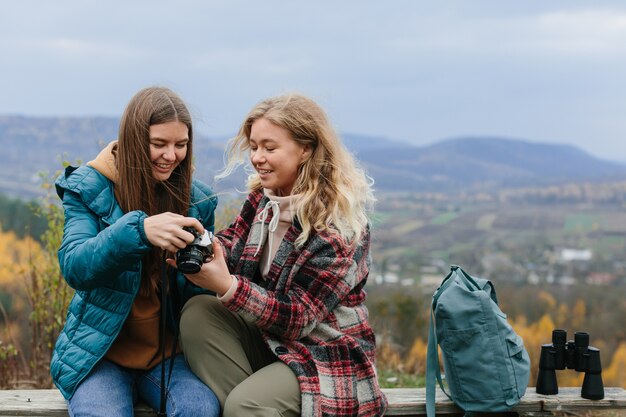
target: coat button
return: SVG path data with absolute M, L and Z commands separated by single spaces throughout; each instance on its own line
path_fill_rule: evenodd
M 279 346 L 275 348 L 275 353 L 279 355 L 283 354 L 287 354 L 289 352 L 288 349 L 283 346 Z

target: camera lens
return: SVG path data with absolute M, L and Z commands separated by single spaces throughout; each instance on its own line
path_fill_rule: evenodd
M 211 242 L 212 234 L 205 230 L 204 234 L 200 236 L 195 229 L 184 227 L 183 229 L 188 231 L 194 235 L 194 241 L 184 248 L 179 250 L 176 254 L 177 268 L 184 273 L 194 274 L 199 272 L 204 262 L 209 262 L 212 258 L 212 246 Z
M 189 273 L 193 274 L 199 272 L 202 266 L 204 255 L 200 250 L 195 247 L 191 246 L 179 251 L 177 258 L 177 267 L 181 272 L 185 273 Z

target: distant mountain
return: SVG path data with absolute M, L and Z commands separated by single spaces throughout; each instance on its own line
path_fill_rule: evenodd
M 376 181 L 378 189 L 409 190 L 452 191 L 465 189 L 490 188 L 558 183 L 569 181 L 621 179 L 626 178 L 626 165 L 597 158 L 571 145 L 539 143 L 515 139 L 487 137 L 467 137 L 444 140 L 427 146 L 417 147 L 405 146 L 361 151 L 358 155 Z
M 375 181 L 377 191 L 430 191 L 453 192 L 461 190 L 488 189 L 524 185 L 552 184 L 567 181 L 615 179 L 626 179 L 626 165 L 596 158 L 573 146 L 530 142 L 525 140 L 485 137 L 454 138 L 419 147 L 388 138 L 347 133 L 342 133 L 342 138 L 347 148 L 355 154 Z M 27 198 L 42 195 L 38 173 L 46 171 L 52 173 L 60 169 L 62 160 L 74 163 L 89 161 L 111 140 L 117 137 L 119 119 L 108 117 L 48 117 L 0 116 L 0 141 L 5 146 L 0 158 L 0 193 Z M 218 190 L 238 185 L 242 189 L 243 175 L 239 175 L 214 185 L 213 177 L 223 166 L 224 136 L 208 137 L 197 135 L 194 142 L 196 176 L 214 186 Z
M 0 157 L 0 193 L 27 198 L 34 197 L 42 194 L 40 173 L 53 174 L 62 167 L 62 162 L 68 162 L 72 164 L 84 163 L 94 158 L 102 148 L 118 135 L 119 118 L 109 117 L 46 117 L 0 116 L 0 141 L 5 148 Z M 207 181 L 212 181 L 213 175 L 223 167 L 223 143 L 199 135 L 194 139 L 196 174 Z M 225 185 L 230 184 L 226 180 Z
M 362 152 L 401 147 L 412 146 L 404 142 L 383 137 L 364 135 L 344 132 L 340 134 L 341 139 L 345 146 L 357 155 Z
M 404 142 L 377 136 L 349 133 L 344 132 L 340 133 L 340 137 L 345 146 L 349 149 L 354 152 L 377 149 L 391 148 L 397 146 L 411 146 Z M 212 137 L 212 140 L 219 143 L 226 144 L 231 137 L 231 136 L 222 135 Z

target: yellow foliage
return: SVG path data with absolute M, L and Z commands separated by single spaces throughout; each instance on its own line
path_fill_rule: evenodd
M 544 338 L 545 342 L 543 343 L 550 343 L 552 335 L 552 331 L 555 329 L 555 325 L 552 319 L 549 314 L 544 314 L 536 325 L 536 329 L 535 330 L 538 334 L 538 336 Z
M 560 328 L 562 329 L 567 327 L 567 324 L 569 320 L 569 308 L 567 304 L 565 303 L 560 303 L 557 310 L 556 317 L 556 325 Z
M 544 303 L 545 303 L 548 310 L 548 311 L 552 311 L 556 306 L 556 299 L 549 292 L 542 290 L 538 292 L 538 298 Z
M 572 327 L 576 329 L 584 326 L 586 315 L 586 302 L 582 299 L 578 299 L 575 304 L 572 310 L 571 314 L 572 318 L 571 321 Z
M 531 362 L 531 370 L 530 385 L 534 386 L 536 382 L 539 357 L 542 344 L 551 343 L 551 335 L 554 328 L 554 323 L 549 315 L 547 314 L 540 318 L 538 322 L 527 324 L 525 317 L 510 321 L 511 325 L 518 335 L 523 339 L 525 347 L 529 355 Z
M 517 326 L 527 326 L 527 319 L 525 316 L 521 315 L 516 318 L 515 322 Z
M 30 269 L 30 265 L 37 265 L 43 263 L 43 251 L 39 243 L 28 237 L 20 239 L 12 232 L 4 232 L 0 231 L 0 285 L 5 284 L 11 284 L 23 280 L 24 276 Z
M 620 386 L 626 388 L 626 342 L 621 342 L 613 356 L 609 367 L 604 369 L 602 372 L 603 376 L 603 381 L 605 386 Z
M 398 351 L 389 343 L 383 343 L 378 346 L 377 351 L 377 367 L 381 369 L 399 371 L 397 370 L 402 370 L 403 366 L 402 360 L 400 355 Z
M 427 345 L 421 338 L 417 338 L 409 351 L 405 361 L 406 372 L 416 374 L 425 374 L 426 366 Z
M 574 370 L 568 369 L 556 371 L 558 386 L 561 387 L 581 387 L 584 379 L 584 372 L 578 372 Z

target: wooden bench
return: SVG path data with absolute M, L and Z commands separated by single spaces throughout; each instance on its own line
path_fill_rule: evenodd
M 589 414 L 602 410 L 621 410 L 626 417 L 626 391 L 622 388 L 605 388 L 605 399 L 597 401 L 586 400 L 580 397 L 580 388 L 560 388 L 560 394 L 553 396 L 549 396 L 536 394 L 534 387 L 529 387 L 526 394 L 518 405 L 512 408 L 507 415 L 538 416 L 549 416 L 555 413 L 562 415 L 569 413 L 578 414 L 589 412 Z M 59 391 L 55 389 L 45 389 L 41 390 L 0 390 L 0 417 L 9 416 L 67 416 L 67 406 Z M 394 389 L 383 389 L 389 401 L 389 407 L 385 416 L 400 416 L 413 417 L 426 415 L 425 404 L 425 388 L 392 388 Z M 438 415 L 451 416 L 464 414 L 438 390 L 436 409 Z M 135 417 L 155 417 L 156 413 L 144 405 L 138 405 L 135 410 Z

